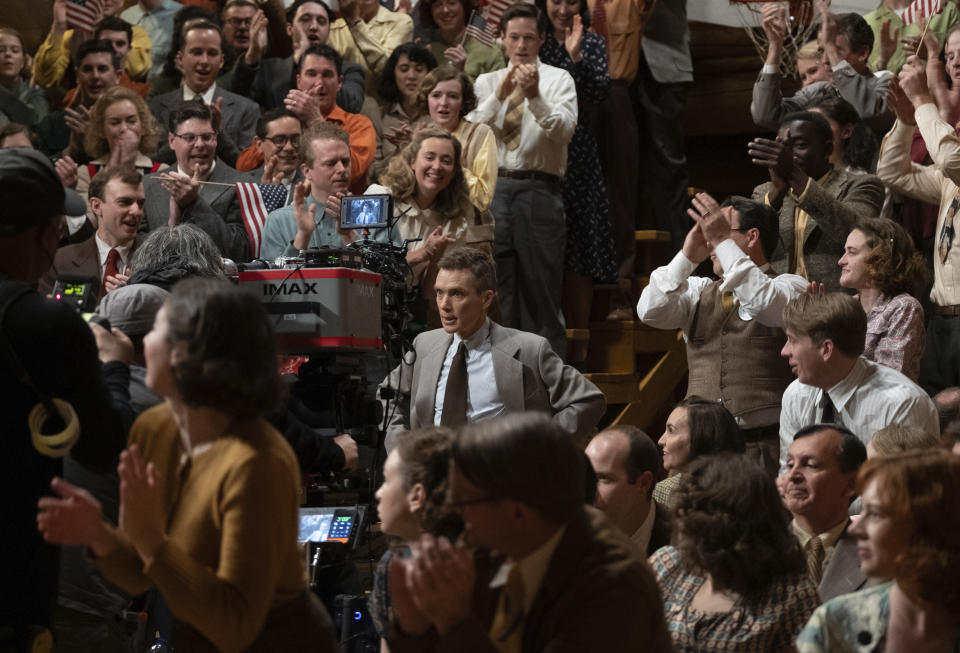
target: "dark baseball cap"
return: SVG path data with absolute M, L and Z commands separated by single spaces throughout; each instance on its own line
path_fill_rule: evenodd
M 0 236 L 8 236 L 17 234 L 44 223 L 53 218 L 64 215 L 65 189 L 52 163 L 41 153 L 25 148 L 0 149 L 0 218 Z

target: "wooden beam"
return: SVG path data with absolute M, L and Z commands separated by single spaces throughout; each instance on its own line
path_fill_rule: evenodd
M 638 384 L 638 399 L 628 404 L 613 421 L 611 425 L 626 424 L 634 425 L 642 429 L 646 428 L 672 400 L 676 387 L 682 380 L 687 370 L 685 349 L 678 349 L 664 354 L 654 367 Z

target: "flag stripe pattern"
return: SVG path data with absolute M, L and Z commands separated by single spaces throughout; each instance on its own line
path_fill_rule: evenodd
M 87 32 L 93 32 L 95 26 L 100 20 L 102 16 L 102 8 L 100 0 L 68 0 L 66 4 L 66 17 L 67 27 Z
M 504 10 L 512 4 L 512 0 L 492 0 L 482 9 L 477 8 L 477 13 L 472 17 L 466 29 L 466 35 L 472 37 L 489 46 L 494 46 L 499 30 L 499 20 Z
M 914 24 L 922 18 L 927 18 L 941 12 L 943 8 L 943 0 L 914 0 L 911 4 L 904 9 L 896 10 L 901 19 L 905 25 Z
M 243 221 L 250 244 L 251 258 L 255 259 L 259 257 L 262 240 L 262 233 L 267 217 L 271 212 L 284 205 L 287 197 L 287 189 L 281 185 L 246 182 L 238 182 L 236 186 Z

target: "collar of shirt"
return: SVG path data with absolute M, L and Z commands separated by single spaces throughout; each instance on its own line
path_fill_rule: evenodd
M 469 358 L 469 352 L 477 349 L 489 339 L 490 323 L 489 318 L 486 318 L 483 325 L 471 336 L 465 340 L 461 338 L 460 334 L 455 333 L 451 345 L 455 349 L 459 347 L 459 343 L 463 340 L 465 342 Z
M 341 126 L 345 125 L 346 115 L 347 114 L 339 105 L 335 104 L 328 114 L 324 116 L 324 119 L 329 122 L 334 122 Z
M 99 264 L 101 271 L 105 268 L 107 258 L 109 253 L 112 248 L 101 239 L 99 233 L 95 233 L 95 240 L 98 248 Z M 118 252 L 121 265 L 118 265 L 118 269 L 122 272 L 129 262 L 129 256 L 132 246 L 132 242 L 125 245 L 116 246 L 115 248 Z
M 827 392 L 834 405 L 835 409 L 839 411 L 843 410 L 845 406 L 862 384 L 864 375 L 866 374 L 867 367 L 863 362 L 862 357 L 858 357 L 848 375 L 834 386 L 826 390 L 821 390 L 820 396 L 817 401 L 822 401 L 823 392 Z
M 215 93 L 217 86 L 216 82 L 213 83 L 207 91 L 201 94 L 197 93 L 191 89 L 184 83 L 182 87 L 182 99 L 185 101 L 190 101 L 196 97 L 200 97 L 206 105 L 211 105 L 213 102 Z
M 825 552 L 829 553 L 834 549 L 839 539 L 847 527 L 850 519 L 846 518 L 835 526 L 824 532 L 817 535 L 820 539 L 823 545 Z M 804 530 L 794 519 L 791 523 L 791 528 L 803 549 L 807 543 L 814 535 Z
M 528 615 L 531 607 L 549 567 L 550 560 L 566 529 L 565 523 L 547 540 L 539 547 L 525 557 L 517 561 L 508 558 L 501 566 L 490 583 L 490 588 L 495 588 L 505 586 L 510 572 L 515 565 L 519 567 L 519 571 L 523 582 L 524 606 L 524 615 Z
M 646 556 L 647 549 L 649 545 L 655 520 L 656 510 L 656 502 L 651 499 L 648 514 L 638 529 L 631 535 L 631 539 L 638 547 L 642 555 Z

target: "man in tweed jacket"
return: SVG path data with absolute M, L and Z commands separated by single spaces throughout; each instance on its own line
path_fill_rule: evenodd
M 832 150 L 832 135 L 829 124 L 821 114 L 810 112 L 797 112 L 784 117 L 776 141 L 759 138 L 749 144 L 749 153 L 754 163 L 768 168 L 771 180 L 753 190 L 753 199 L 768 204 L 779 212 L 779 227 L 781 240 L 770 261 L 775 272 L 797 274 L 809 280 L 824 283 L 829 291 L 839 289 L 839 269 L 837 262 L 843 253 L 846 239 L 856 220 L 878 215 L 885 194 L 882 182 L 875 176 L 834 168 L 828 159 Z

